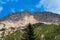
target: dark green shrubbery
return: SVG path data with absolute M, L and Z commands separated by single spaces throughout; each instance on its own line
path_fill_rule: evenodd
M 21 39 L 23 40 L 35 40 L 36 38 L 36 34 L 34 34 L 34 27 L 29 23 L 26 29 L 25 28 L 24 38 Z

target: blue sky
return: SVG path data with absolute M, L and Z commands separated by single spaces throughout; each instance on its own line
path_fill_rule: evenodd
M 12 12 L 17 12 L 25 10 L 30 10 L 28 11 L 33 12 L 37 10 L 42 11 L 49 11 L 54 13 L 58 13 L 59 15 L 60 11 L 60 0 L 0 0 L 0 18 L 5 16 Z

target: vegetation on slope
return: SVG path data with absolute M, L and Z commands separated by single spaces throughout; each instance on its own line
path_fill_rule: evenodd
M 48 25 L 49 24 L 37 23 L 32 25 L 32 28 L 31 28 L 31 25 L 27 26 L 28 27 L 22 30 L 18 30 L 15 32 L 4 37 L 1 40 L 3 39 L 3 40 L 31 40 L 30 38 L 34 38 L 34 39 L 32 39 L 32 40 L 60 40 L 60 25 L 54 25 L 54 24 Z M 33 32 L 31 33 L 31 32 Z M 32 35 L 32 34 L 34 34 Z M 28 28 L 29 27 L 29 28 Z

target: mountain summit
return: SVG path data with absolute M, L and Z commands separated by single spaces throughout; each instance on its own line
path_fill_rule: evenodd
M 22 12 L 20 12 L 12 13 L 5 17 L 1 19 L 0 18 L 0 23 L 6 24 L 4 25 L 7 27 L 18 27 L 27 25 L 29 23 L 33 24 L 36 23 L 40 22 L 45 23 L 49 24 L 47 23 L 53 23 L 60 24 L 60 15 L 50 12 L 38 12 L 40 11 L 35 12 L 32 14 L 28 11 L 26 10 Z

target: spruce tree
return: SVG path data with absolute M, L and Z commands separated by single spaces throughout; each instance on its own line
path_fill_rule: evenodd
M 22 39 L 23 40 L 35 40 L 36 36 L 35 38 L 34 30 L 33 26 L 29 23 L 26 29 L 25 30 L 23 37 L 24 36 Z

